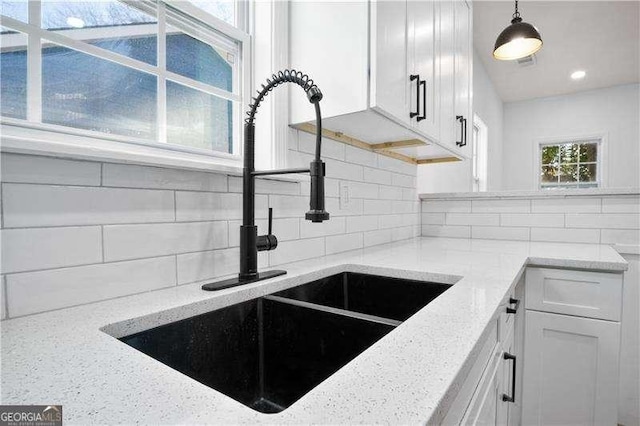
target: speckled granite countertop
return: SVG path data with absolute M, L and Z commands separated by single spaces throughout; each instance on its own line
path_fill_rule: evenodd
M 418 238 L 287 265 L 288 275 L 268 281 L 212 293 L 201 291 L 199 283 L 122 298 L 2 322 L 1 355 L 1 404 L 62 404 L 66 424 L 109 424 L 132 423 L 152 424 L 327 423 L 336 424 L 373 423 L 439 423 L 453 398 L 451 386 L 464 380 L 462 371 L 473 361 L 477 342 L 526 265 L 566 267 L 622 272 L 628 265 L 611 247 L 598 245 L 520 242 L 434 238 Z M 246 300 L 345 270 L 452 283 L 457 283 L 431 303 L 280 414 L 261 414 L 141 353 L 114 338 Z

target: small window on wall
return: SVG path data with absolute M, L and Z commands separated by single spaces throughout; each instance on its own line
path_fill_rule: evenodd
M 601 140 L 585 140 L 554 144 L 544 144 L 540 146 L 540 152 L 539 181 L 541 189 L 598 188 L 600 184 L 599 149 Z

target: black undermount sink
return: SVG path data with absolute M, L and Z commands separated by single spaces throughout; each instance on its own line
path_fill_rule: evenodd
M 276 413 L 285 409 L 361 353 L 448 288 L 447 284 L 415 281 L 352 273 L 341 273 L 267 296 L 255 299 L 124 337 L 120 340 L 159 361 L 255 410 L 264 413 Z

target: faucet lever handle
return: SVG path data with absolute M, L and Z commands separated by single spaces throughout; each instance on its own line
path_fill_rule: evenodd
M 270 207 L 268 209 L 268 235 L 272 235 L 272 231 L 273 213 L 273 209 L 274 208 Z

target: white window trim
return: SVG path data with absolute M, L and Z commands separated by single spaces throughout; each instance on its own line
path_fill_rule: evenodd
M 39 2 L 29 2 L 29 24 L 10 18 L 3 18 L 3 25 L 21 32 L 37 35 L 28 39 L 28 48 L 38 54 L 28 54 L 27 97 L 28 112 L 26 120 L 0 117 L 0 151 L 5 152 L 88 159 L 92 160 L 122 162 L 224 172 L 241 175 L 242 165 L 242 135 L 243 113 L 251 81 L 251 36 L 241 29 L 246 27 L 246 2 L 239 2 L 236 10 L 239 29 L 205 12 L 194 5 L 182 0 L 165 0 L 168 5 L 193 18 L 210 25 L 218 31 L 240 43 L 241 77 L 239 94 L 233 94 L 165 70 L 160 56 L 155 66 L 69 38 L 40 28 L 41 11 Z M 234 112 L 234 153 L 227 153 L 160 143 L 166 140 L 162 133 L 166 131 L 160 122 L 158 140 L 153 141 L 55 125 L 41 122 L 41 38 L 66 47 L 129 67 L 158 75 L 158 80 L 167 79 L 218 97 L 238 102 Z M 159 11 L 165 5 L 158 3 L 158 26 L 166 25 L 166 15 Z M 158 120 L 165 120 L 159 115 L 166 106 L 159 100 L 158 109 Z M 163 37 L 158 37 L 158 46 L 161 50 L 164 45 Z
M 543 138 L 534 140 L 533 145 L 533 153 L 532 158 L 534 159 L 533 170 L 535 186 L 533 189 L 540 191 L 545 191 L 548 189 L 543 189 L 540 175 L 541 149 L 543 145 L 557 145 L 565 143 L 570 143 L 588 140 L 599 140 L 598 145 L 597 172 L 598 176 L 597 183 L 597 189 L 603 189 L 608 187 L 607 177 L 608 173 L 608 154 L 607 156 L 608 146 L 607 141 L 609 135 L 606 131 L 601 133 L 581 134 L 562 137 Z M 580 190 L 584 188 L 562 188 L 568 190 Z

